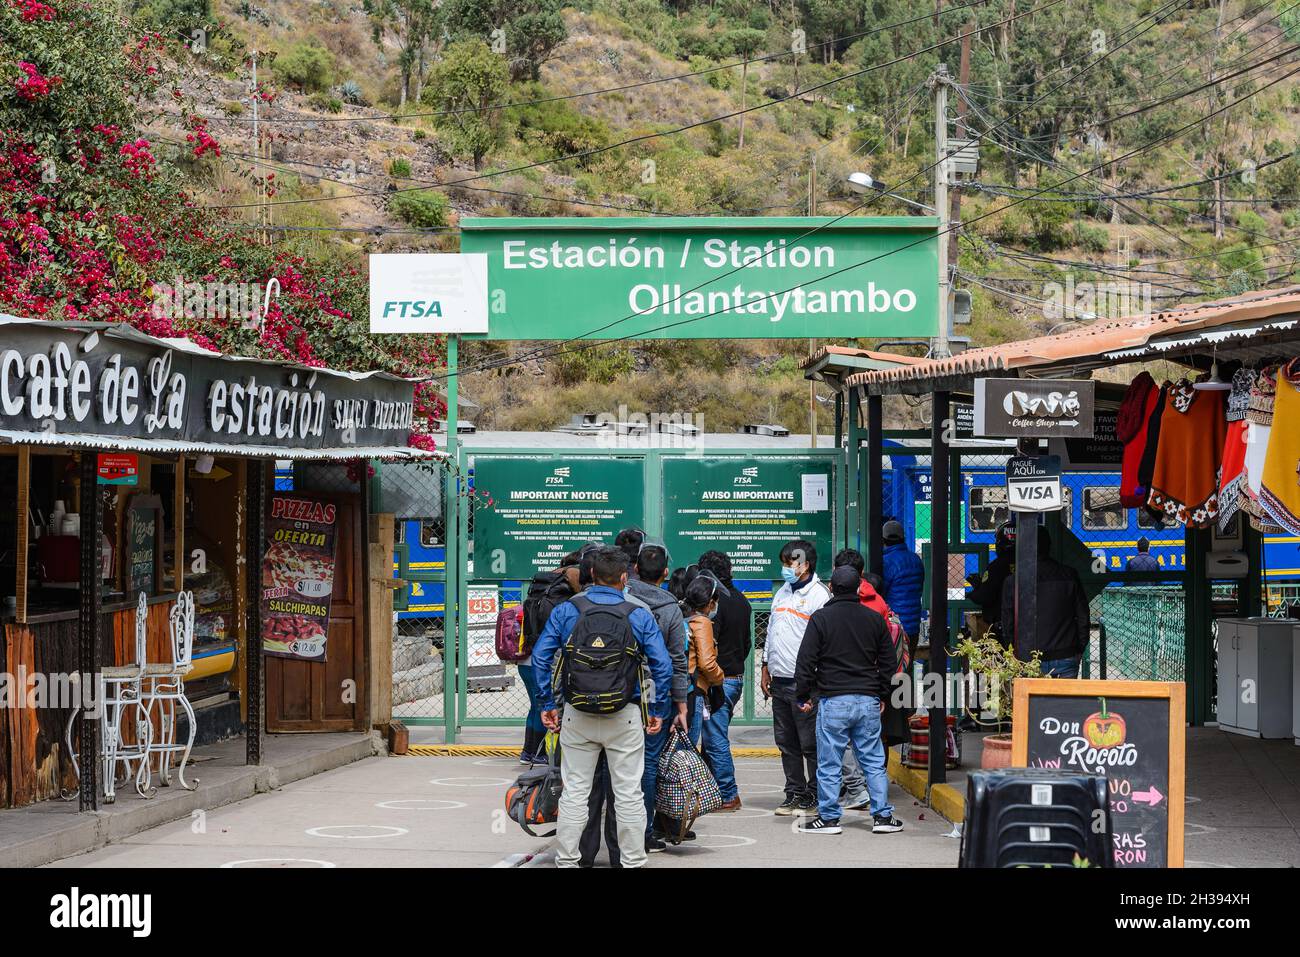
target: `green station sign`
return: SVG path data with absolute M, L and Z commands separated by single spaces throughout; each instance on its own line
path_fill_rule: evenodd
M 462 220 L 462 252 L 487 254 L 489 340 L 769 338 L 933 336 L 937 330 L 937 219 L 933 217 L 668 217 L 660 218 L 469 218 Z
M 640 458 L 565 456 L 561 459 L 548 457 L 477 455 L 474 466 L 475 507 L 473 535 L 474 579 L 528 581 L 536 572 L 556 569 L 564 555 L 592 539 L 612 543 L 619 529 L 643 523 L 644 481 L 643 464 Z
M 714 548 L 730 556 L 734 579 L 780 579 L 780 548 L 791 539 L 806 539 L 818 546 L 819 573 L 829 573 L 834 526 L 831 494 L 834 487 L 833 462 L 825 458 L 778 456 L 738 456 L 730 458 L 676 458 L 663 461 L 663 500 L 664 539 L 676 566 L 693 561 L 703 552 Z

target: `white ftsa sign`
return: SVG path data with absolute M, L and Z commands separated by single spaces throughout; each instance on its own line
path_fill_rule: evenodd
M 373 254 L 369 256 L 370 300 L 370 332 L 375 333 L 484 333 L 488 332 L 487 283 L 487 253 L 466 254 Z

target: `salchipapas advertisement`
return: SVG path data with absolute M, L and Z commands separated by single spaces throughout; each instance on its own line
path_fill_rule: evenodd
M 270 499 L 266 531 L 267 546 L 263 560 L 261 610 L 263 649 L 267 655 L 318 661 L 325 661 L 332 586 L 334 575 L 336 531 L 336 505 L 297 494 L 273 494 Z

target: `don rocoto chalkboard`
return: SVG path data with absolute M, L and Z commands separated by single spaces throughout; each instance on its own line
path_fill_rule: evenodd
M 1164 867 L 1169 864 L 1170 792 L 1182 790 L 1170 787 L 1170 702 L 1169 698 L 1109 697 L 1098 695 L 1059 696 L 1031 694 L 1028 699 L 1027 733 L 1028 739 L 1027 766 L 1101 772 L 1107 776 L 1116 867 Z

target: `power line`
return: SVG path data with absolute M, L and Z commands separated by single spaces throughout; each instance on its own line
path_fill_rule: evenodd
M 614 143 L 523 165 L 476 175 L 453 181 L 431 183 L 391 192 L 401 192 L 431 187 L 443 187 L 521 172 L 542 166 L 595 156 L 636 143 L 681 133 L 767 108 L 850 79 L 888 67 L 938 49 L 967 35 L 973 35 L 998 25 L 1023 18 L 1061 4 L 1066 0 L 1049 0 L 1047 2 L 984 27 L 911 52 L 902 56 L 830 79 L 771 101 L 694 122 L 671 130 L 643 134 Z M 230 204 L 200 207 L 207 209 L 254 208 L 260 206 L 293 205 L 312 202 L 327 202 L 367 196 L 366 192 L 341 196 L 279 201 L 266 204 Z
M 690 79 L 751 64 L 803 55 L 808 51 L 862 38 L 970 8 L 986 5 L 987 0 L 973 0 L 967 3 L 888 24 L 857 33 L 832 38 L 813 45 L 798 53 L 793 50 L 736 61 L 689 72 L 635 82 L 618 86 L 516 102 L 490 104 L 486 106 L 412 113 L 390 113 L 369 117 L 327 117 L 263 119 L 263 122 L 294 123 L 329 123 L 370 122 L 389 119 L 398 120 L 493 112 L 615 93 L 663 83 Z M 251 121 L 237 118 L 229 118 L 230 122 L 246 123 Z
M 729 310 L 724 309 L 674 322 L 669 323 L 636 333 L 626 335 L 603 342 L 589 342 L 583 343 L 574 350 L 558 349 L 540 349 L 526 355 L 505 360 L 482 364 L 478 369 L 466 370 L 466 372 L 479 371 L 515 363 L 521 361 L 529 361 L 549 355 L 558 355 L 568 351 L 580 351 L 598 345 L 638 338 L 642 338 L 648 334 L 723 313 Z M 1204 117 L 1199 118 L 1195 123 L 1159 137 L 1133 150 L 1116 160 L 1108 161 L 1114 162 L 1129 158 L 1154 147 L 1164 141 L 1180 135 L 1190 128 L 1232 107 L 1287 77 L 1282 77 L 1259 89 L 1220 108 Z M 765 295 L 754 301 L 762 301 L 829 278 L 843 273 L 929 241 L 929 236 L 864 261 L 850 265 L 820 277 L 807 283 L 799 283 L 789 288 Z M 818 226 L 806 233 L 796 238 L 795 242 L 801 241 L 811 234 L 826 228 L 860 208 L 873 201 L 874 197 L 849 212 L 828 221 Z M 1022 197 L 960 225 L 970 225 L 982 219 L 1029 200 L 1033 197 Z M 1075 80 L 1119 49 L 1119 46 L 1107 51 L 1086 65 L 1066 82 Z M 623 318 L 612 322 L 601 328 L 585 333 L 580 337 L 573 337 L 563 342 L 573 342 L 578 339 L 593 335 L 628 319 L 633 318 L 644 313 L 634 313 Z M 1174 4 L 1170 3 L 1151 14 L 1141 18 L 1136 22 L 1139 23 L 1154 16 L 1158 19 L 1167 8 L 1184 5 L 1184 3 Z M 744 265 L 705 282 L 691 290 L 687 290 L 688 293 L 734 273 Z M 1057 185 L 1063 185 L 1075 179 L 1081 178 L 1096 170 L 1089 170 L 1074 174 L 1068 179 Z M 937 160 L 933 164 L 909 178 L 908 182 L 932 168 L 943 160 Z M 939 237 L 962 227 L 955 225 L 937 233 Z M 1130 38 L 1125 45 L 1155 26 L 1154 22 L 1144 30 Z M 1018 113 L 1001 122 L 1009 122 L 1020 114 Z M 977 139 L 987 135 L 990 131 L 978 134 Z M 1045 94 L 1044 98 L 1051 95 L 1054 89 Z M 1100 164 L 1098 169 L 1107 164 Z M 1299 68 L 1292 72 L 1300 72 Z M 673 301 L 682 297 L 678 296 Z

